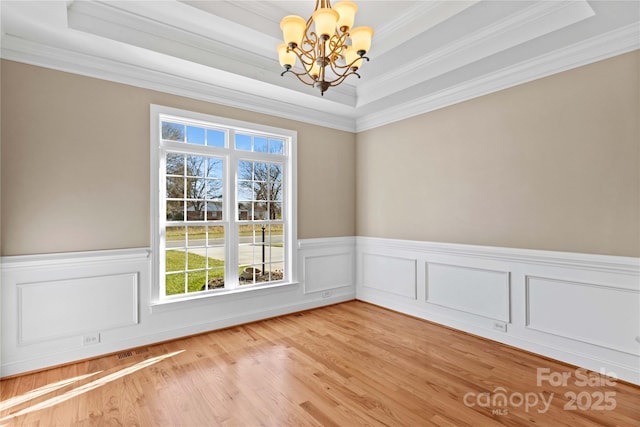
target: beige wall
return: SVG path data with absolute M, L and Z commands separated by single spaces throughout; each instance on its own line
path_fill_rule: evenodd
M 357 235 L 366 236 L 630 256 L 640 256 L 640 212 L 639 51 L 630 53 L 362 133 L 357 135 Z
M 139 247 L 150 246 L 149 165 L 149 104 L 158 104 L 295 130 L 298 134 L 298 238 L 348 236 L 355 235 L 355 138 L 353 134 L 157 92 L 8 61 L 2 61 L 2 157 L 1 181 L 2 207 L 2 255 L 12 255 Z
M 149 246 L 149 104 L 153 103 L 296 130 L 298 134 L 298 238 L 357 235 L 617 255 L 640 256 L 640 190 L 639 69 L 640 55 L 637 51 L 356 135 L 311 125 L 138 88 L 7 61 L 2 61 L 2 144 L 1 195 L 2 255 L 12 255 Z

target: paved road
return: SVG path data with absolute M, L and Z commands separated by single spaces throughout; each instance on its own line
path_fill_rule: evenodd
M 239 245 L 239 262 L 241 265 L 256 264 L 262 264 L 262 247 L 257 245 L 247 245 Z M 189 253 L 194 253 L 205 257 L 207 256 L 211 258 L 223 260 L 225 259 L 225 250 L 223 246 L 215 246 L 217 247 L 201 248 L 195 248 L 189 249 Z M 265 261 L 273 260 L 282 261 L 284 256 L 284 249 L 281 247 L 267 246 L 265 249 L 266 257 Z M 283 269 L 283 264 L 281 261 L 276 263 L 272 263 L 271 269 Z

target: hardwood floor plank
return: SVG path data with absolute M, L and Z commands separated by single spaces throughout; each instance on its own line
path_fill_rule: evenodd
M 576 384 L 577 368 L 487 340 L 361 302 L 354 301 L 221 330 L 121 353 L 35 373 L 0 381 L 0 426 L 107 426 L 111 425 L 144 426 L 431 426 L 517 426 L 534 424 L 544 426 L 640 426 L 640 387 L 618 382 L 611 385 L 583 386 Z M 574 379 L 565 385 L 537 384 L 539 368 Z M 606 393 L 614 407 L 594 409 L 590 405 Z M 583 407 L 572 408 L 571 396 L 581 396 Z M 506 402 L 496 400 L 499 395 L 505 396 Z

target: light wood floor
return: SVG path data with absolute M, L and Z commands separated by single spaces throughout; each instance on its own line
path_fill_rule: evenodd
M 1 381 L 0 425 L 49 426 L 259 426 L 424 426 L 428 425 L 461 426 L 519 425 L 532 424 L 543 426 L 640 426 L 640 388 L 620 382 L 602 388 L 593 383 L 603 379 L 594 373 L 589 386 L 575 385 L 585 373 L 573 367 L 361 302 L 355 301 L 209 333 Z M 571 375 L 566 386 L 551 386 L 547 380 L 537 385 L 537 368 L 547 369 L 550 376 Z M 508 398 L 506 404 L 494 398 L 501 394 Z M 571 405 L 572 392 L 577 402 Z

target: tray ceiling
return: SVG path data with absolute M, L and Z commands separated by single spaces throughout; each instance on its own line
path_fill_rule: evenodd
M 167 92 L 349 131 L 362 131 L 636 49 L 640 48 L 640 1 L 601 1 L 572 0 L 542 1 L 357 1 L 359 8 L 355 25 L 369 25 L 375 30 L 369 62 L 362 67 L 360 80 L 353 76 L 340 86 L 331 88 L 321 97 L 318 91 L 301 84 L 290 75 L 281 76 L 275 48 L 281 41 L 279 22 L 284 15 L 296 14 L 306 18 L 313 12 L 313 0 L 283 1 L 5 1 L 0 2 L 2 58 L 9 59 Z

